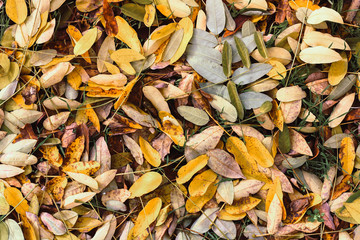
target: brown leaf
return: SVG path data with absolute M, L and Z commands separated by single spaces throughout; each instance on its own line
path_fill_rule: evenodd
M 219 149 L 215 149 L 207 151 L 207 156 L 209 156 L 208 165 L 212 170 L 220 175 L 221 175 L 228 178 L 245 178 L 245 176 L 243 175 L 239 166 L 235 160 L 230 154 L 223 150 Z
M 103 2 L 103 15 L 106 23 L 105 28 L 107 35 L 111 36 L 115 36 L 118 32 L 118 26 L 116 22 L 112 8 L 108 2 L 109 1 L 105 0 Z

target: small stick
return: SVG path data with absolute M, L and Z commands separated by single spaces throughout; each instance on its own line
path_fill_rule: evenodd
M 345 21 L 348 22 L 352 22 L 355 17 L 360 6 L 360 0 L 352 0 L 352 1 L 347 13 L 346 14 Z

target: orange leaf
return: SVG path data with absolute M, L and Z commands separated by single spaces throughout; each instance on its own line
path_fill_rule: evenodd
M 55 201 L 60 201 L 62 198 L 64 194 L 64 190 L 68 182 L 66 177 L 57 176 L 57 177 L 52 178 L 51 180 L 47 182 L 46 187 L 46 191 L 50 194 L 51 194 Z
M 79 136 L 81 137 L 76 138 L 67 148 L 65 155 L 64 166 L 68 166 L 70 164 L 74 163 L 79 162 L 82 154 L 85 147 L 85 137 L 83 136 Z
M 107 0 L 103 0 L 103 15 L 106 23 L 105 27 L 106 33 L 110 36 L 115 36 L 118 32 L 118 26 L 114 16 L 114 13 L 111 6 L 110 5 Z
M 55 146 L 41 146 L 40 150 L 43 154 L 43 158 L 44 158 L 49 161 L 50 164 L 56 167 L 60 167 L 61 166 L 63 162 L 63 158 L 60 153 L 57 147 Z
M 90 104 L 87 104 L 86 107 L 86 115 L 87 115 L 89 120 L 91 121 L 98 132 L 100 132 L 100 123 L 98 117 L 96 113 Z
M 351 137 L 345 137 L 341 142 L 341 144 L 339 156 L 343 170 L 342 170 L 345 175 L 347 174 L 351 175 L 354 167 L 355 162 L 355 149 L 353 141 Z
M 16 212 L 23 216 L 26 216 L 26 212 L 29 211 L 29 206 L 27 201 L 23 195 L 22 195 L 21 191 L 16 188 L 12 187 L 9 187 L 4 190 L 4 195 L 7 202 L 13 207 L 14 207 Z

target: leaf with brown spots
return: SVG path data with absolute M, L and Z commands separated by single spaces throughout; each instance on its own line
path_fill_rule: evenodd
M 66 177 L 62 177 L 58 176 L 51 179 L 51 180 L 47 182 L 46 187 L 46 191 L 53 197 L 55 201 L 60 201 L 62 198 L 63 197 L 65 188 L 68 182 Z
M 79 162 L 82 154 L 84 150 L 85 145 L 85 137 L 83 136 L 81 136 L 77 138 L 70 144 L 66 150 L 65 157 L 63 165 L 65 167 L 73 163 Z

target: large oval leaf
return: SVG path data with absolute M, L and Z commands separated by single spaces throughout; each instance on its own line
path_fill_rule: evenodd
M 208 0 L 206 3 L 207 22 L 207 26 L 210 31 L 217 35 L 223 31 L 225 26 L 226 20 L 225 11 L 224 6 L 221 0 Z
M 307 63 L 316 64 L 323 64 L 335 62 L 342 60 L 342 58 L 340 54 L 333 50 L 329 48 L 321 46 L 316 46 L 318 47 L 310 47 L 305 49 L 300 52 L 299 56 L 301 60 Z
M 228 178 L 245 178 L 241 171 L 240 167 L 233 157 L 227 152 L 223 150 L 219 149 L 214 149 L 207 152 L 208 157 L 209 155 L 208 165 L 212 170 L 220 175 L 221 175 Z

